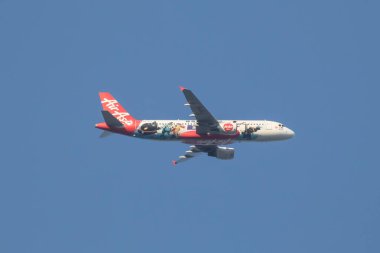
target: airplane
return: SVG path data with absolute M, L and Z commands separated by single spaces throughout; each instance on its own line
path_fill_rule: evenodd
M 191 146 L 190 149 L 177 159 L 172 161 L 173 166 L 195 157 L 201 153 L 205 153 L 209 156 L 224 160 L 234 159 L 235 149 L 225 146 L 237 142 L 260 142 L 286 140 L 292 138 L 296 133 L 281 123 L 273 121 L 261 120 L 218 120 L 214 117 L 194 94 L 191 90 L 185 88 L 180 85 L 180 89 L 188 102 L 184 105 L 190 107 L 192 114 L 188 115 L 196 119 L 184 120 L 140 120 L 136 119 L 124 109 L 120 103 L 108 92 L 99 92 L 99 95 L 103 110 L 101 111 L 104 121 L 95 125 L 96 128 L 104 130 L 100 137 L 106 137 L 113 133 L 125 135 L 132 137 L 152 140 L 165 141 L 180 141 Z

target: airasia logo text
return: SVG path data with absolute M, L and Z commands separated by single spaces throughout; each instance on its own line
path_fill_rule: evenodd
M 106 98 L 104 98 L 101 102 L 102 104 L 106 103 L 105 106 L 106 107 L 111 111 L 112 115 L 116 118 L 122 123 L 129 126 L 133 124 L 133 121 L 127 119 L 129 118 L 130 114 L 126 112 L 119 112 L 119 104 L 117 100 L 110 100 Z
M 232 131 L 234 127 L 233 124 L 229 123 L 225 123 L 223 127 L 226 132 L 228 132 Z

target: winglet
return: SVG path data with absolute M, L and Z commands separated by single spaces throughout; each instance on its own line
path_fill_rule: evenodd
M 186 89 L 185 87 L 181 86 L 179 86 L 180 90 L 183 91 Z
M 177 161 L 173 160 L 172 163 L 173 166 L 176 166 L 177 165 Z

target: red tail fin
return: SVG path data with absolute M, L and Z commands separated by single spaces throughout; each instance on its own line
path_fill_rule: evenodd
M 110 93 L 106 92 L 99 92 L 99 94 L 103 109 L 104 110 L 109 112 L 127 128 L 134 128 L 136 124 L 136 119 L 131 116 L 122 106 Z

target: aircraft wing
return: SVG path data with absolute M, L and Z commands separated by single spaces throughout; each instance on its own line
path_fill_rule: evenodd
M 174 160 L 172 161 L 173 165 L 177 165 L 177 164 L 188 160 L 195 157 L 203 152 L 205 153 L 212 154 L 216 152 L 217 146 L 215 145 L 194 145 L 189 147 L 191 148 L 187 151 L 186 151 L 184 155 L 180 156 L 179 157 L 177 160 Z
M 215 119 L 215 118 L 206 108 L 193 93 L 192 91 L 187 89 L 183 87 L 180 87 L 181 91 L 183 92 L 194 115 L 197 121 L 198 125 L 196 129 L 197 134 L 220 133 L 225 131 L 220 128 L 219 122 Z

